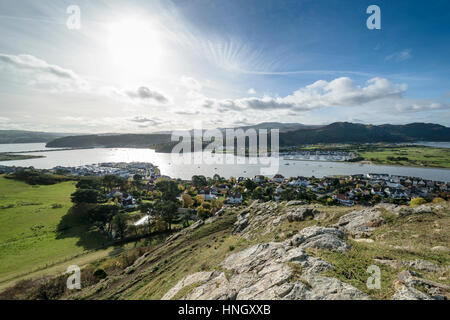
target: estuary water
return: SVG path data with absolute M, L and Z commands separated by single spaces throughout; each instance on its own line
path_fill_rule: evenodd
M 1 161 L 0 165 L 11 166 L 32 166 L 39 169 L 48 169 L 58 166 L 78 166 L 103 162 L 149 162 L 159 167 L 162 174 L 176 178 L 189 179 L 194 175 L 212 176 L 216 174 L 225 177 L 253 177 L 258 174 L 262 174 L 261 168 L 267 167 L 267 164 L 256 163 L 256 164 L 249 163 L 250 159 L 227 154 L 213 155 L 218 163 L 208 164 L 203 163 L 185 162 L 180 163 L 174 160 L 171 154 L 163 153 L 157 153 L 153 150 L 149 149 L 121 148 L 97 148 L 93 149 L 63 150 L 55 151 L 33 152 L 29 155 L 41 155 L 45 157 L 25 160 Z M 331 175 L 344 175 L 374 173 L 384 173 L 392 175 L 400 175 L 418 177 L 433 180 L 450 182 L 450 169 L 444 169 L 388 166 L 342 162 L 320 161 L 299 161 L 285 160 L 280 157 L 277 172 L 287 177 L 296 176 L 310 176 L 321 177 Z M 46 150 L 45 144 L 0 144 L 0 152 L 12 152 L 42 150 Z M 256 161 L 263 161 L 268 159 L 263 158 Z

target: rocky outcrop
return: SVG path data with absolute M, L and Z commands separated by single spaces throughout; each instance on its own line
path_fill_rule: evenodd
M 319 211 L 315 208 L 310 206 L 298 206 L 303 203 L 300 201 L 290 201 L 288 202 L 269 202 L 261 203 L 255 202 L 250 206 L 242 211 L 238 216 L 233 229 L 233 234 L 237 234 L 241 237 L 248 239 L 253 238 L 257 234 L 265 235 L 273 231 L 278 226 L 285 221 L 296 222 L 312 219 L 320 220 L 325 217 L 324 213 Z
M 369 237 L 376 228 L 376 227 L 380 225 L 381 220 L 380 217 L 381 213 L 378 208 L 370 208 L 351 212 L 341 217 L 336 225 L 338 227 L 346 233 L 356 238 L 362 238 Z
M 394 285 L 395 292 L 392 298 L 394 300 L 448 300 L 450 297 L 450 286 L 432 281 L 423 279 L 420 274 L 410 271 L 404 270 L 398 274 L 398 275 Z
M 325 249 L 333 251 L 337 251 L 343 253 L 351 247 L 343 240 L 344 234 L 343 232 L 334 228 L 329 228 L 314 226 L 303 229 L 300 233 L 299 233 L 289 240 L 290 244 L 295 246 L 299 246 L 302 248 L 310 248 Z
M 444 272 L 446 268 L 443 268 L 431 262 L 425 260 L 419 259 L 411 260 L 397 260 L 377 259 L 373 259 L 378 263 L 388 265 L 393 268 L 399 268 L 403 267 L 412 268 L 420 271 L 431 272 L 431 273 Z
M 327 261 L 308 255 L 303 248 L 323 248 L 343 252 L 350 247 L 343 240 L 344 233 L 333 228 L 311 227 L 304 229 L 292 238 L 283 242 L 273 242 L 258 244 L 236 253 L 229 255 L 220 265 L 221 271 L 201 272 L 185 277 L 164 295 L 163 299 L 173 299 L 182 290 L 186 291 L 183 298 L 188 299 L 236 299 L 240 300 L 273 299 L 369 299 L 369 296 L 340 280 L 320 275 L 333 267 Z

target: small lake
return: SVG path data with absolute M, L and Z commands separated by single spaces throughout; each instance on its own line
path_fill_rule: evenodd
M 93 149 L 65 150 L 48 152 L 35 152 L 29 154 L 46 156 L 43 158 L 9 161 L 1 161 L 0 165 L 13 166 L 32 166 L 39 169 L 48 169 L 58 166 L 78 166 L 103 162 L 149 162 L 159 167 L 162 174 L 176 178 L 189 179 L 194 175 L 212 176 L 216 174 L 225 177 L 253 177 L 261 172 L 262 165 L 248 163 L 250 158 L 238 157 L 228 154 L 215 155 L 220 163 L 224 159 L 234 164 L 187 164 L 174 162 L 171 154 L 163 153 L 157 153 L 153 150 L 149 149 L 119 148 L 97 148 Z M 310 176 L 321 177 L 331 175 L 344 175 L 374 173 L 386 173 L 392 175 L 400 175 L 411 176 L 440 181 L 450 182 L 450 170 L 446 169 L 422 168 L 389 166 L 325 161 L 300 161 L 284 160 L 280 158 L 278 172 L 286 177 L 297 176 Z M 25 149 L 16 145 L 0 145 L 4 152 Z M 30 150 L 43 150 L 43 144 L 27 144 Z M 4 148 L 8 146 L 12 148 Z

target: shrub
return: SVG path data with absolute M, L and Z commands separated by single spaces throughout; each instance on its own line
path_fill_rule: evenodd
M 426 203 L 426 200 L 424 198 L 418 197 L 413 199 L 412 199 L 410 203 L 411 206 L 418 206 Z
M 93 274 L 96 278 L 101 279 L 102 279 L 106 278 L 107 274 L 106 273 L 103 269 L 99 269 L 95 270 Z
M 437 197 L 433 199 L 432 202 L 435 203 L 441 203 L 446 202 L 443 198 Z

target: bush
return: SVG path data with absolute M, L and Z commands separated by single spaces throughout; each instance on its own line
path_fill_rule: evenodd
M 418 206 L 426 203 L 426 200 L 424 198 L 418 197 L 413 199 L 412 199 L 410 203 L 411 206 Z
M 26 182 L 27 184 L 34 185 L 50 185 L 69 180 L 70 179 L 64 176 L 44 173 L 37 170 L 31 169 L 23 169 L 25 170 L 20 170 L 10 174 L 4 177 L 7 178 Z
M 106 278 L 107 274 L 106 273 L 103 269 L 99 269 L 95 270 L 93 274 L 96 278 L 101 279 L 102 279 Z
M 442 198 L 438 197 L 437 197 L 433 199 L 432 202 L 433 203 L 441 203 L 446 202 L 446 200 Z

